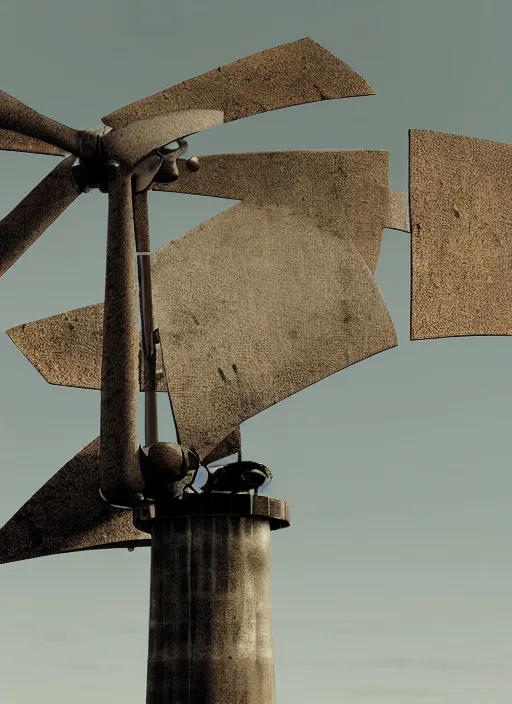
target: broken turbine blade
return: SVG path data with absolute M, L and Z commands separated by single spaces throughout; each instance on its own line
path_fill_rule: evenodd
M 249 202 L 236 205 L 160 249 L 152 258 L 155 315 L 157 320 L 166 376 L 182 444 L 195 448 L 201 458 L 207 457 L 222 439 L 249 417 L 337 371 L 397 344 L 392 322 L 370 269 L 351 239 L 356 224 L 371 216 L 372 202 L 354 204 L 337 236 L 313 219 L 293 212 L 289 206 L 257 206 Z M 198 285 L 190 287 L 190 273 L 193 269 Z
M 62 161 L 6 216 L 0 222 L 0 276 L 4 274 L 66 209 L 77 198 L 81 191 L 73 176 L 74 156 L 70 156 Z
M 185 81 L 168 89 L 118 110 L 102 118 L 104 123 L 113 127 L 122 127 L 134 121 L 165 114 L 170 110 L 205 109 L 220 110 L 224 112 L 224 121 L 228 122 L 277 109 L 324 100 L 375 94 L 373 89 L 345 63 L 310 38 L 297 41 L 268 49 Z
M 512 279 L 510 272 L 512 218 L 508 204 L 512 190 L 512 145 L 450 134 L 413 130 L 410 134 L 410 190 L 412 262 L 411 340 L 470 335 L 508 335 L 512 333 Z
M 0 564 L 72 551 L 102 548 L 146 546 L 150 544 L 149 536 L 133 527 L 132 512 L 114 509 L 101 499 L 99 493 L 100 478 L 99 465 L 99 438 L 96 438 L 58 471 L 0 530 Z
M 77 156 L 80 154 L 82 132 L 73 129 L 55 121 L 41 114 L 0 90 L 0 128 L 12 131 L 45 142 Z

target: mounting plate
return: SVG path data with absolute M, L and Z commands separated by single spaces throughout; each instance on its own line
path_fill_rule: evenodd
M 268 520 L 271 531 L 291 526 L 289 503 L 263 495 L 210 493 L 208 494 L 192 494 L 181 500 L 174 500 L 166 503 L 141 508 L 134 511 L 134 526 L 139 530 L 150 534 L 153 521 L 194 517 L 216 516 L 237 517 L 252 517 Z

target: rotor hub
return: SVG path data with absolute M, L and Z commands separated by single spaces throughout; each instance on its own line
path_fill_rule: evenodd
M 85 130 L 82 134 L 78 164 L 73 167 L 73 174 L 76 182 L 83 192 L 88 192 L 94 188 L 98 188 L 102 193 L 108 193 L 108 162 L 111 157 L 106 151 L 102 143 L 102 138 L 112 131 L 112 127 L 105 126 L 95 129 Z M 188 147 L 187 142 L 181 138 L 176 140 L 179 147 L 172 149 L 165 146 L 150 153 L 136 166 L 132 174 L 133 188 L 136 193 L 146 190 L 155 180 L 159 183 L 171 183 L 178 179 L 179 171 L 176 163 L 178 158 L 184 155 Z M 196 156 L 186 161 L 187 170 L 196 173 L 199 169 L 199 162 Z
M 103 192 L 108 192 L 108 173 L 106 164 L 108 157 L 102 147 L 101 141 L 102 137 L 109 133 L 112 128 L 106 126 L 100 128 L 85 130 L 82 134 L 78 164 L 73 167 L 73 174 L 78 184 L 85 192 L 89 192 L 91 189 L 96 188 Z

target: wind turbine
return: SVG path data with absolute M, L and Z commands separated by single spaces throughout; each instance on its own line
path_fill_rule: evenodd
M 297 104 L 374 93 L 370 86 L 344 63 L 308 38 L 251 56 L 185 82 L 102 118 L 110 130 L 76 131 L 43 117 L 3 93 L 0 103 L 1 147 L 66 157 L 0 224 L 0 273 L 4 273 L 80 193 L 98 186 L 109 198 L 105 302 L 11 329 L 10 337 L 50 383 L 101 390 L 100 435 L 63 467 L 0 531 L 0 560 L 5 562 L 72 550 L 152 544 L 148 703 L 170 704 L 186 701 L 270 703 L 275 701 L 269 584 L 269 532 L 290 524 L 288 504 L 256 493 L 272 474 L 260 464 L 240 460 L 213 474 L 201 493 L 192 486 L 196 470 L 240 450 L 240 424 L 250 417 L 328 375 L 396 345 L 394 328 L 374 278 L 383 228 L 408 229 L 404 195 L 389 189 L 387 151 L 303 151 L 213 155 L 182 161 L 187 135 L 237 119 Z M 150 256 L 147 190 L 181 192 L 235 199 L 241 202 Z M 179 444 L 158 442 L 155 395 L 160 390 L 169 394 Z M 146 390 L 146 439 L 142 450 L 136 431 L 138 390 Z M 138 329 L 137 307 L 141 306 L 142 336 Z

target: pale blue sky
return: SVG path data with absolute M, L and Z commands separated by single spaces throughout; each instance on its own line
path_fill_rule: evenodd
M 503 338 L 408 342 L 409 238 L 405 233 L 386 231 L 377 275 L 397 329 L 400 346 L 339 373 L 247 422 L 242 430 L 246 456 L 269 465 L 275 473 L 271 493 L 292 503 L 294 527 L 273 535 L 273 586 L 275 654 L 278 704 L 355 704 L 435 701 L 444 704 L 506 704 L 512 697 L 512 569 L 510 553 L 512 479 L 509 464 L 512 342 Z M 407 189 L 407 129 L 425 128 L 511 142 L 512 88 L 512 4 L 507 0 L 263 0 L 171 1 L 97 0 L 4 0 L 0 9 L 0 88 L 52 117 L 78 128 L 98 127 L 101 115 L 201 72 L 271 46 L 311 35 L 370 81 L 378 96 L 301 107 L 251 118 L 190 139 L 191 153 L 299 148 L 391 149 L 391 187 Z M 88 704 L 93 700 L 139 704 L 144 701 L 150 552 L 138 549 L 59 556 L 0 567 L 0 701 L 12 704 Z M 98 434 L 99 394 L 48 386 L 5 336 L 0 334 L 0 425 L 3 475 L 0 508 L 0 524 L 81 447 Z M 75 203 L 0 283 L 0 330 L 103 299 L 106 199 L 93 192 Z M 228 206 L 229 202 L 166 194 L 151 195 L 151 231 L 155 248 Z M 56 162 L 50 157 L 0 153 L 0 215 L 7 213 Z

